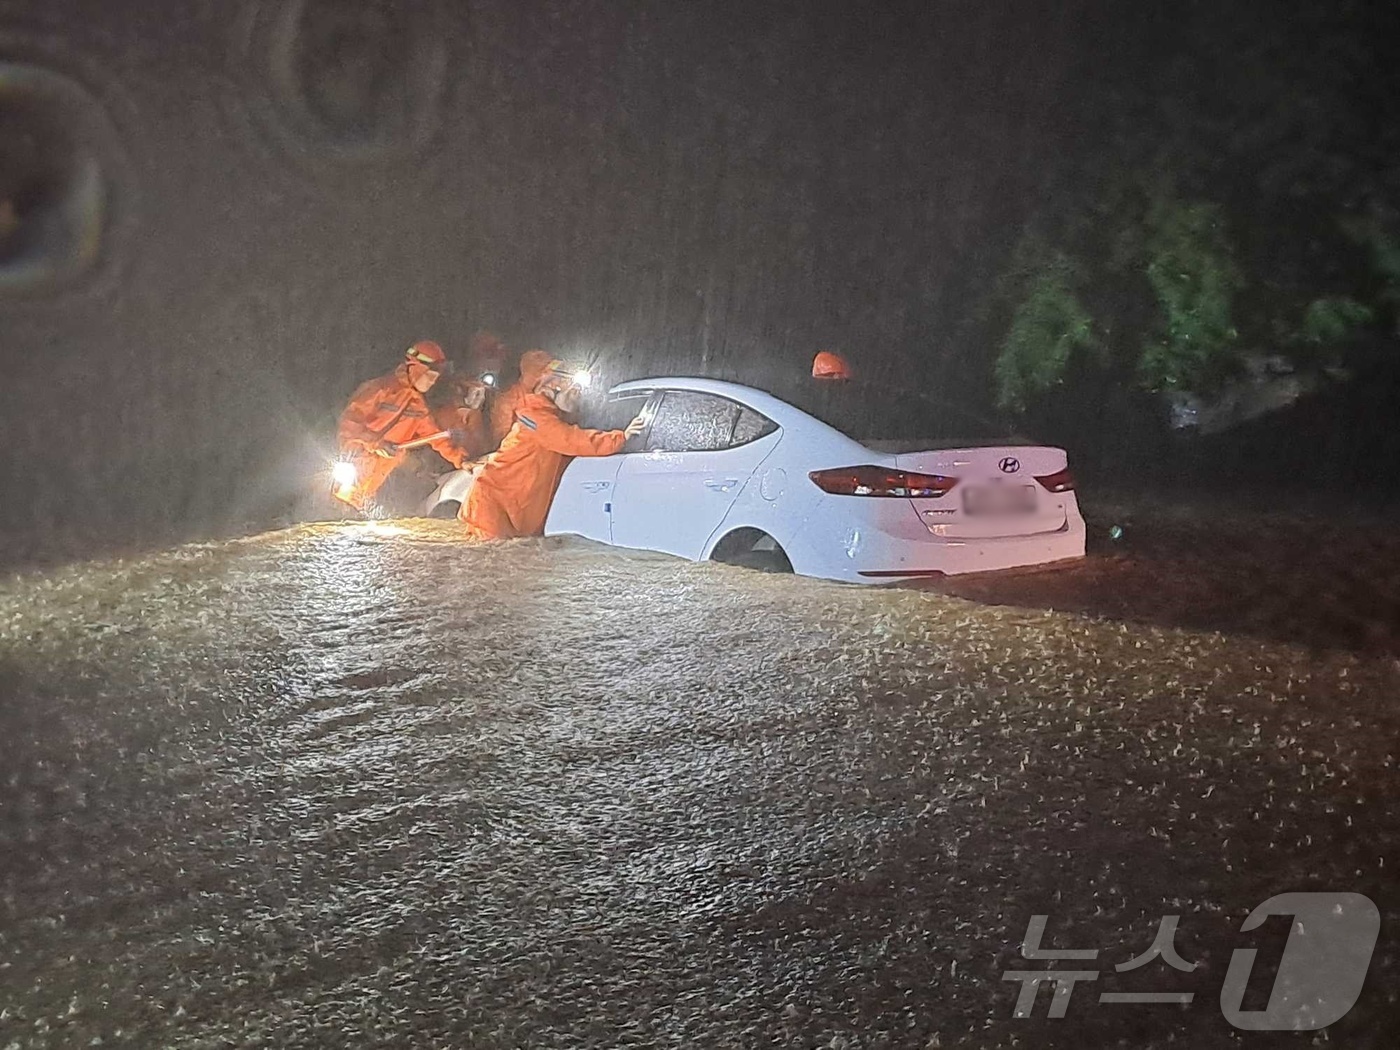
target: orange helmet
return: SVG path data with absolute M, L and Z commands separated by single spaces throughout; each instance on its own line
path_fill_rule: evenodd
M 505 345 L 495 334 L 488 331 L 480 331 L 473 336 L 469 345 L 468 355 L 473 371 L 498 373 L 504 365 L 507 351 Z
M 556 359 L 551 359 L 535 385 L 535 391 L 544 392 L 548 390 L 559 391 L 575 383 L 575 377 L 562 360 Z
M 843 357 L 833 352 L 824 350 L 817 353 L 813 361 L 812 372 L 813 378 L 824 380 L 848 380 L 852 378 L 852 372 L 849 365 Z
M 406 361 L 419 364 L 439 372 L 445 371 L 447 367 L 447 358 L 439 344 L 430 340 L 421 340 L 411 345 L 406 352 Z

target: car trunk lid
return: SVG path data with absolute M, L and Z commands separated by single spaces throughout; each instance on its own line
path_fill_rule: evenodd
M 957 479 L 957 485 L 939 499 L 913 499 L 909 500 L 931 534 L 945 538 L 984 539 L 1036 535 L 1064 528 L 1067 519 L 1066 502 L 1073 498 L 1072 492 L 1052 492 L 1039 478 L 1067 478 L 1067 454 L 1063 449 L 1046 446 L 1004 444 L 978 447 L 930 449 L 923 451 L 897 453 L 894 458 L 900 470 Z

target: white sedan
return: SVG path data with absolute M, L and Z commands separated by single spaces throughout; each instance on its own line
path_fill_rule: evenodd
M 1011 443 L 967 445 L 935 439 L 899 439 L 898 432 L 936 432 L 938 412 L 921 399 L 878 391 L 864 403 L 846 383 L 814 383 L 808 412 L 751 387 L 702 378 L 664 378 L 625 382 L 608 392 L 604 415 L 615 426 L 641 412 L 650 425 L 617 456 L 573 459 L 563 476 L 545 527 L 546 535 L 577 535 L 617 546 L 658 551 L 698 561 L 716 560 L 849 582 L 874 583 L 1047 564 L 1083 557 L 1086 535 L 1064 449 Z M 472 483 L 469 473 L 448 474 L 424 508 L 436 517 L 455 510 Z M 878 426 L 882 440 L 857 440 L 847 433 Z

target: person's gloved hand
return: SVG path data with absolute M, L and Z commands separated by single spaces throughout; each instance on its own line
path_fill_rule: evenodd
M 646 429 L 647 423 L 643 415 L 638 414 L 623 430 L 629 440 L 639 435 Z
M 392 458 L 399 453 L 398 447 L 393 442 L 382 441 L 369 449 L 373 455 L 383 458 Z

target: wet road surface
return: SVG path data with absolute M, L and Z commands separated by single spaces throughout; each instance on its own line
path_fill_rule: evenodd
M 1385 921 L 1361 1002 L 1326 1034 L 1337 1046 L 1392 1046 L 1400 1024 L 1396 865 L 1400 670 L 1393 659 L 970 602 L 927 591 L 874 591 L 544 540 L 477 548 L 459 542 L 455 524 L 313 526 L 143 558 L 18 575 L 0 584 L 0 1047 L 611 1047 L 1292 1046 L 1324 1039 L 1238 1032 L 1222 1018 L 1218 995 L 1233 948 L 1261 948 L 1248 1008 L 1262 1009 L 1288 921 L 1238 931 L 1254 906 L 1286 890 L 1346 890 L 1370 895 Z M 1064 1019 L 1011 1016 L 1019 987 L 1004 971 L 1044 967 L 1017 954 L 1032 914 L 1049 914 L 1047 944 L 1100 950 L 1097 982 L 1078 985 Z M 1181 915 L 1175 946 L 1196 970 L 1113 968 L 1149 948 L 1163 914 Z M 1100 991 L 1195 991 L 1191 1005 L 1099 1005 Z

